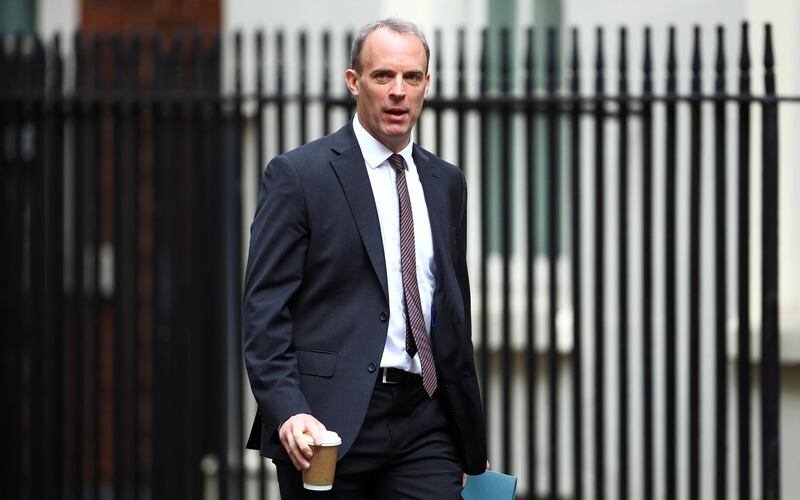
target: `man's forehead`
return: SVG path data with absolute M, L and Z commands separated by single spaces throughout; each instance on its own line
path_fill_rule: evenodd
M 369 34 L 365 40 L 362 55 L 369 57 L 375 57 L 380 58 L 385 56 L 408 55 L 419 56 L 421 59 L 420 63 L 424 66 L 426 61 L 426 54 L 422 42 L 417 36 L 412 33 L 401 33 L 384 27 L 376 30 Z

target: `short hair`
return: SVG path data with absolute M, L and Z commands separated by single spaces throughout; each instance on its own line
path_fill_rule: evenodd
M 360 59 L 361 52 L 368 36 L 373 32 L 382 28 L 387 28 L 397 33 L 404 34 L 412 34 L 418 38 L 422 44 L 426 54 L 426 74 L 430 60 L 430 50 L 425 36 L 421 30 L 412 22 L 395 18 L 387 18 L 362 26 L 353 41 L 351 49 L 351 68 L 360 73 L 362 66 Z

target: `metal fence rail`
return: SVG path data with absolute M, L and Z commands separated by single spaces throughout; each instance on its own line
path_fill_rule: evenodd
M 511 30 L 481 31 L 476 59 L 467 49 L 465 30 L 456 32 L 456 54 L 443 55 L 440 31 L 435 33 L 433 72 L 441 75 L 443 60 L 455 59 L 456 94 L 448 95 L 438 80 L 416 132 L 418 141 L 463 168 L 471 186 L 477 231 L 470 239 L 476 354 L 489 425 L 493 468 L 521 475 L 524 498 L 677 498 L 685 475 L 690 499 L 712 490 L 716 498 L 753 498 L 751 399 L 750 251 L 757 240 L 762 252 L 760 401 L 761 499 L 780 498 L 778 263 L 778 108 L 792 99 L 776 95 L 770 27 L 765 29 L 764 95 L 752 95 L 747 24 L 742 27 L 737 92 L 727 91 L 725 33 L 718 29 L 714 93 L 702 94 L 701 31 L 695 28 L 689 94 L 677 92 L 676 31 L 670 29 L 665 94 L 655 94 L 650 29 L 644 31 L 641 90 L 632 90 L 626 29 L 619 31 L 615 94 L 604 86 L 612 65 L 606 63 L 602 29 L 595 34 L 594 94 L 582 95 L 578 33 L 524 31 L 516 57 Z M 314 122 L 326 133 L 341 125 L 337 117 L 353 115 L 354 102 L 337 91 L 332 79 L 344 65 L 332 61 L 333 36 L 298 34 L 297 59 L 288 61 L 284 32 L 254 35 L 254 90 L 243 91 L 242 35 L 233 35 L 228 66 L 223 35 L 76 35 L 67 52 L 58 36 L 51 41 L 17 37 L 6 40 L 0 59 L 2 317 L 2 383 L 11 405 L 2 414 L 3 449 L 0 481 L 11 498 L 266 498 L 271 494 L 266 464 L 250 471 L 242 446 L 250 413 L 240 365 L 239 306 L 248 200 L 267 158 L 288 148 L 287 130 L 295 126 L 300 144 L 314 138 Z M 688 202 L 688 297 L 678 293 L 678 203 Z M 703 401 L 713 397 L 714 470 L 702 462 Z M 762 176 L 762 234 L 751 235 L 749 185 L 752 175 Z M 726 333 L 728 314 L 738 314 L 736 380 L 729 380 Z M 713 234 L 702 234 L 702 183 L 714 182 Z M 309 46 L 320 43 L 321 94 L 308 92 Z M 761 108 L 761 164 L 750 166 L 752 107 Z M 688 411 L 687 463 L 678 462 L 678 408 Z M 713 246 L 714 283 L 701 283 L 701 251 Z M 736 493 L 729 491 L 727 449 L 737 449 Z M 713 392 L 703 393 L 702 361 L 715 364 Z M 663 144 L 663 184 L 655 183 L 656 144 Z M 685 354 L 689 394 L 680 394 L 678 366 Z M 712 110 L 713 144 L 703 143 L 704 114 Z M 736 158 L 730 158 L 725 130 L 737 126 Z M 714 331 L 702 331 L 701 310 L 713 310 Z M 726 391 L 733 383 L 738 390 L 733 422 Z M 726 227 L 726 208 L 735 203 L 737 227 Z M 736 234 L 735 260 L 728 260 L 728 230 Z M 703 148 L 713 148 L 713 172 L 703 164 Z M 688 309 L 688 329 L 679 326 L 679 304 Z M 618 453 L 613 474 L 608 462 L 610 440 Z M 298 93 L 286 92 L 286 80 L 298 76 Z M 686 170 L 688 193 L 680 192 L 677 176 Z M 229 92 L 221 89 L 227 67 L 233 68 Z M 688 158 L 681 157 L 680 139 L 689 134 Z M 702 336 L 714 336 L 713 351 L 702 350 Z M 467 79 L 477 75 L 478 93 L 468 93 Z M 514 89 L 513 71 L 523 71 L 522 88 Z M 558 310 L 569 311 L 569 328 L 560 324 Z M 736 311 L 727 310 L 727 293 L 736 295 Z M 640 325 L 631 321 L 631 309 L 640 304 Z M 737 177 L 737 191 L 727 190 L 729 174 Z M 641 435 L 631 435 L 631 421 L 641 422 Z M 728 442 L 729 426 L 737 425 L 736 442 Z M 686 130 L 679 127 L 679 115 L 689 112 Z M 641 380 L 638 396 L 631 393 L 633 377 Z M 701 293 L 701 287 L 713 289 L 713 303 Z M 688 339 L 686 353 L 677 344 L 682 334 Z M 634 446 L 643 462 L 631 463 Z M 204 470 L 219 479 L 204 483 Z M 619 253 L 608 254 L 613 237 Z M 606 378 L 615 369 L 616 386 Z M 654 372 L 658 356 L 664 372 Z M 639 227 L 630 217 L 641 212 Z

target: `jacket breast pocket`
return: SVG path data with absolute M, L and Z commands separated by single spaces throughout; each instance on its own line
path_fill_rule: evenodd
M 332 377 L 335 372 L 337 358 L 337 354 L 333 352 L 314 349 L 303 348 L 297 347 L 296 351 L 299 373 L 306 375 L 310 375 L 324 377 Z

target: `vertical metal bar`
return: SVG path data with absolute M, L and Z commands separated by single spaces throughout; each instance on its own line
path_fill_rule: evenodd
M 715 290 L 716 370 L 715 447 L 715 493 L 718 500 L 727 499 L 727 434 L 728 430 L 727 393 L 728 389 L 727 372 L 727 341 L 726 322 L 727 286 L 726 273 L 727 269 L 726 246 L 727 237 L 726 222 L 726 188 L 727 184 L 726 161 L 726 133 L 725 70 L 724 27 L 717 26 L 717 50 L 715 68 L 716 72 L 715 87 L 715 195 L 715 277 L 716 281 Z
M 22 144 L 22 131 L 25 121 L 24 103 L 21 99 L 9 104 L 8 129 L 11 144 L 8 151 L 11 157 L 9 168 L 12 212 L 11 217 L 10 241 L 16 242 L 9 270 L 12 272 L 11 289 L 14 299 L 10 307 L 11 317 L 16 319 L 14 355 L 17 378 L 15 388 L 17 392 L 19 407 L 16 411 L 18 425 L 14 430 L 19 436 L 19 464 L 17 469 L 20 479 L 19 498 L 32 498 L 32 457 L 34 444 L 30 438 L 31 390 L 29 379 L 25 366 L 30 363 L 29 356 L 30 330 L 28 309 L 30 290 L 26 264 L 28 260 L 25 221 L 25 207 L 28 202 L 26 176 L 27 169 L 23 163 Z M 25 63 L 22 53 L 22 35 L 12 36 L 10 72 L 7 77 L 11 91 L 24 92 L 28 87 L 25 81 Z
M 130 465 L 127 461 L 127 449 L 130 445 L 130 423 L 127 418 L 130 414 L 126 407 L 125 397 L 127 389 L 124 342 L 126 336 L 131 333 L 127 329 L 127 314 L 123 318 L 124 302 L 123 290 L 127 284 L 123 282 L 124 263 L 128 258 L 129 248 L 123 247 L 122 213 L 124 204 L 123 159 L 124 154 L 122 142 L 123 129 L 122 104 L 119 100 L 112 104 L 111 127 L 113 131 L 113 142 L 114 154 L 112 166 L 114 170 L 114 203 L 112 209 L 114 240 L 114 299 L 113 310 L 114 322 L 113 335 L 114 339 L 113 346 L 113 405 L 111 426 L 115 437 L 113 456 L 113 466 L 117 487 L 115 497 L 120 499 L 129 486 L 128 470 Z M 111 89 L 119 92 L 126 79 L 121 74 L 126 68 L 125 56 L 120 32 L 111 34 L 112 54 L 112 63 L 114 70 L 114 78 Z
M 138 315 L 140 311 L 138 280 L 138 256 L 140 228 L 139 219 L 139 200 L 140 144 L 141 102 L 139 79 L 140 56 L 142 43 L 139 34 L 134 33 L 131 38 L 129 47 L 130 55 L 130 75 L 133 91 L 132 102 L 129 106 L 130 120 L 129 139 L 131 160 L 127 179 L 129 183 L 129 195 L 128 217 L 124 224 L 128 228 L 127 239 L 132 251 L 128 267 L 130 289 L 128 306 L 131 316 L 131 335 L 128 341 L 129 359 L 128 373 L 131 378 L 130 385 L 130 406 L 132 422 L 131 458 L 132 466 L 132 495 L 134 499 L 139 499 L 143 476 L 140 471 L 141 450 L 140 399 L 140 388 L 139 379 L 141 360 L 139 329 L 140 323 Z
M 74 78 L 75 106 L 73 126 L 74 132 L 73 181 L 73 259 L 72 270 L 73 280 L 71 304 L 74 333 L 74 360 L 75 366 L 74 383 L 75 391 L 74 416 L 74 439 L 73 472 L 74 494 L 78 499 L 86 495 L 84 481 L 86 475 L 84 469 L 88 464 L 89 455 L 92 481 L 89 492 L 92 498 L 98 498 L 100 485 L 100 436 L 97 432 L 91 440 L 91 451 L 86 446 L 86 435 L 84 431 L 88 414 L 90 427 L 98 428 L 99 408 L 95 391 L 87 398 L 88 382 L 95 378 L 86 379 L 86 358 L 96 367 L 94 349 L 88 346 L 93 337 L 86 334 L 88 329 L 85 254 L 87 243 L 86 229 L 87 165 L 89 154 L 89 103 L 87 95 L 90 86 L 88 81 L 87 42 L 77 31 L 73 37 L 74 51 Z M 87 399 L 91 402 L 87 409 Z
M 214 334 L 207 317 L 208 288 L 214 285 L 206 278 L 210 264 L 206 257 L 210 239 L 206 233 L 209 205 L 214 203 L 204 190 L 207 174 L 204 163 L 205 158 L 203 130 L 209 116 L 209 100 L 216 99 L 206 88 L 203 38 L 199 30 L 195 29 L 192 34 L 188 56 L 188 80 L 185 79 L 183 87 L 185 94 L 193 97 L 182 101 L 183 113 L 181 117 L 181 176 L 185 179 L 181 184 L 185 187 L 181 191 L 184 218 L 182 222 L 185 245 L 187 250 L 183 252 L 182 286 L 185 291 L 184 303 L 187 316 L 184 320 L 188 332 L 186 346 L 190 352 L 188 381 L 195 389 L 188 396 L 188 419 L 185 424 L 193 434 L 212 428 L 209 424 L 211 412 L 206 411 L 213 388 L 211 381 L 216 375 L 203 361 L 196 363 L 196 359 L 204 359 L 209 346 L 209 337 Z M 192 465 L 202 464 L 205 453 L 209 453 L 209 443 L 193 441 L 186 446 L 191 447 L 189 456 Z M 193 492 L 210 494 L 202 484 L 192 485 Z M 201 281 L 204 287 L 190 286 Z M 193 476 L 196 481 L 203 481 L 199 476 Z
M 52 278 L 52 267 L 48 257 L 50 238 L 50 222 L 48 214 L 52 199 L 47 199 L 50 181 L 47 168 L 45 113 L 46 88 L 45 69 L 46 65 L 45 52 L 41 39 L 34 35 L 32 50 L 27 56 L 29 63 L 27 79 L 29 100 L 26 104 L 28 116 L 26 138 L 20 145 L 29 170 L 30 188 L 30 224 L 28 241 L 30 245 L 30 289 L 33 335 L 32 349 L 30 355 L 32 388 L 34 392 L 32 399 L 32 429 L 36 436 L 32 441 L 45 448 L 40 451 L 40 461 L 33 463 L 35 467 L 34 481 L 41 483 L 33 488 L 42 492 L 43 497 L 56 499 L 62 496 L 56 464 L 57 458 L 54 452 L 58 445 L 54 443 L 59 422 L 47 417 L 59 409 L 52 407 L 54 397 L 56 378 L 53 372 L 54 357 L 61 353 L 55 353 L 53 340 L 54 330 Z
M 115 467 L 125 495 L 138 499 L 139 486 L 138 462 L 138 387 L 137 366 L 138 362 L 137 267 L 137 241 L 138 148 L 137 135 L 138 115 L 136 106 L 138 81 L 138 38 L 132 38 L 126 43 L 117 35 L 113 38 L 114 60 L 114 88 L 126 95 L 114 103 L 113 116 L 114 144 L 114 277 L 114 354 L 115 388 L 114 415 L 117 440 L 115 448 Z
M 465 53 L 464 30 L 462 27 L 457 30 L 456 65 L 456 104 L 453 106 L 456 112 L 456 158 L 457 166 L 466 174 L 467 170 L 464 137 L 465 139 L 465 108 L 463 105 L 466 93 L 465 68 Z
M 83 262 L 85 233 L 84 229 L 85 191 L 85 148 L 87 104 L 85 100 L 86 91 L 84 42 L 80 34 L 76 33 L 73 39 L 74 51 L 74 86 L 76 98 L 73 125 L 74 133 L 73 180 L 73 245 L 72 254 L 73 258 L 72 269 L 73 280 L 71 306 L 73 317 L 75 374 L 74 433 L 75 452 L 72 458 L 73 464 L 73 471 L 74 498 L 84 498 L 84 471 L 85 457 L 83 449 L 84 439 L 84 414 L 85 398 L 84 394 L 85 319 L 84 266 Z M 97 492 L 99 488 L 98 433 L 93 440 L 95 444 L 92 450 L 92 491 Z M 98 414 L 94 411 L 93 417 Z
M 536 287 L 535 272 L 537 241 L 536 209 L 537 205 L 536 191 L 537 187 L 536 166 L 536 124 L 535 89 L 535 30 L 529 27 L 527 31 L 527 50 L 525 62 L 526 74 L 526 97 L 527 97 L 525 138 L 526 150 L 526 218 L 527 222 L 526 257 L 526 370 L 527 461 L 528 492 L 529 498 L 535 498 L 538 491 L 536 451 L 537 440 L 536 435 L 537 423 L 536 376 L 538 366 L 536 348 Z
M 583 500 L 583 404 L 582 327 L 582 310 L 581 219 L 582 197 L 581 182 L 581 131 L 580 64 L 578 29 L 572 28 L 572 55 L 570 64 L 572 75 L 570 86 L 572 102 L 570 112 L 571 152 L 571 218 L 571 237 L 573 332 L 572 370 L 573 374 L 573 429 L 573 453 L 574 495 L 575 500 Z
M 414 140 L 418 146 L 423 147 L 423 137 L 424 139 L 423 132 L 423 126 L 425 122 L 425 117 L 427 113 L 423 109 L 419 116 L 418 120 L 414 128 L 414 135 L 412 136 Z
M 435 75 L 434 83 L 436 100 L 441 102 L 443 98 L 442 92 L 443 86 L 442 61 L 442 38 L 441 29 L 437 29 L 434 34 L 435 54 Z M 443 106 L 440 105 L 435 108 L 435 150 L 436 154 L 440 156 L 443 154 L 442 149 L 442 126 Z
M 52 405 L 50 411 L 63 414 L 65 408 L 64 401 L 65 380 L 64 373 L 65 358 L 64 321 L 64 264 L 63 259 L 64 237 L 64 164 L 63 155 L 64 149 L 63 66 L 60 35 L 55 33 L 50 51 L 49 92 L 51 104 L 46 116 L 47 128 L 45 137 L 46 169 L 46 188 L 45 201 L 47 205 L 46 216 L 49 220 L 48 239 L 46 246 L 48 253 L 48 267 L 46 274 L 48 281 L 48 295 L 52 298 L 46 315 L 50 322 L 49 336 L 53 345 L 52 371 L 48 381 L 54 392 L 50 397 Z M 59 420 L 53 423 L 53 435 L 49 437 L 52 444 L 58 498 L 62 497 L 66 484 L 64 464 L 64 429 L 63 422 Z
M 322 74 L 322 120 L 323 134 L 327 135 L 331 133 L 330 120 L 330 111 L 331 113 L 330 96 L 331 50 L 331 35 L 329 31 L 324 31 L 322 38 L 322 61 L 323 65 Z
M 307 106 L 308 102 L 307 93 L 307 32 L 301 31 L 299 35 L 299 107 L 298 111 L 299 115 L 299 136 L 300 144 L 306 144 L 308 135 L 307 125 Z
M 260 185 L 261 173 L 265 167 L 264 150 L 264 80 L 263 76 L 264 66 L 264 38 L 262 30 L 257 30 L 255 37 L 256 97 L 256 108 L 254 118 L 256 122 L 256 174 L 254 188 L 258 193 Z M 262 500 L 266 498 L 268 489 L 266 461 L 259 453 L 258 482 L 258 499 Z M 323 64 L 327 67 L 329 55 L 323 49 Z M 322 127 L 327 132 L 328 125 L 326 121 Z M 323 115 L 323 121 L 327 120 L 327 111 Z M 328 89 L 323 84 L 323 93 Z
M 597 28 L 597 49 L 595 61 L 595 107 L 594 111 L 595 179 L 595 286 L 596 290 L 595 303 L 595 379 L 595 419 L 594 423 L 595 443 L 595 489 L 598 500 L 605 498 L 605 341 L 605 265 L 605 175 L 604 168 L 605 146 L 605 128 L 603 36 L 602 28 Z
M 665 489 L 667 498 L 677 498 L 676 467 L 676 433 L 677 429 L 676 414 L 676 344 L 677 340 L 676 317 L 676 219 L 676 171 L 677 167 L 676 156 L 677 147 L 676 140 L 676 106 L 677 96 L 675 34 L 675 28 L 671 26 L 669 30 L 669 44 L 667 62 L 666 129 L 665 192 L 665 315 L 665 381 L 666 387 L 664 411 L 665 415 L 664 439 L 665 445 Z
M 414 142 L 420 147 L 425 147 L 423 139 L 424 138 L 423 133 L 424 128 L 423 128 L 425 112 L 421 112 L 417 122 L 414 128 L 413 134 Z
M 24 264 L 28 278 L 26 287 L 27 303 L 26 311 L 29 330 L 26 358 L 32 367 L 41 367 L 44 363 L 43 347 L 45 335 L 43 330 L 41 298 L 44 293 L 42 263 L 43 242 L 41 236 L 41 229 L 44 225 L 42 210 L 41 173 L 37 160 L 38 112 L 36 99 L 37 93 L 35 78 L 36 55 L 27 50 L 23 54 L 23 85 L 24 93 L 28 98 L 23 101 L 21 126 L 18 146 L 22 161 L 24 184 L 24 193 L 28 207 L 27 213 L 28 227 L 24 228 L 23 239 L 27 258 Z M 47 473 L 42 473 L 41 468 L 46 468 L 47 453 L 44 436 L 47 426 L 44 416 L 44 399 L 45 381 L 41 369 L 28 369 L 25 374 L 29 384 L 30 412 L 28 416 L 29 435 L 28 440 L 31 445 L 30 458 L 31 496 L 45 498 L 49 493 Z
M 642 333 L 643 403 L 643 496 L 644 500 L 652 500 L 654 496 L 653 395 L 653 330 L 654 326 L 653 311 L 653 179 L 652 171 L 653 165 L 653 141 L 652 120 L 653 94 L 652 77 L 651 32 L 649 26 L 645 31 L 645 40 L 643 70 L 642 127 L 642 177 L 643 239 L 642 243 L 643 253 L 643 295 L 642 299 L 643 315 Z
M 256 176 L 257 182 L 254 183 L 254 189 L 257 194 L 259 191 L 261 174 L 265 166 L 264 161 L 264 102 L 265 98 L 264 91 L 264 36 L 263 31 L 259 29 L 255 34 L 255 61 L 256 81 L 255 85 L 256 97 L 256 105 L 254 117 L 256 128 L 255 154 L 256 162 Z M 264 478 L 265 470 L 260 472 L 262 480 Z
M 241 499 L 244 492 L 242 422 L 242 402 L 241 379 L 243 371 L 241 351 L 240 302 L 242 265 L 241 202 L 241 178 L 243 115 L 242 69 L 241 46 L 241 32 L 236 32 L 235 69 L 235 88 L 231 144 L 232 148 L 231 161 L 224 168 L 224 181 L 225 191 L 223 195 L 225 214 L 223 240 L 225 244 L 224 279 L 225 303 L 224 301 L 227 363 L 227 405 L 231 410 L 227 427 L 230 433 L 229 456 L 233 457 L 231 485 L 228 498 Z M 305 104 L 301 104 L 301 120 L 304 135 L 306 130 Z
M 748 25 L 745 21 L 741 27 L 741 34 L 739 92 L 741 99 L 738 105 L 738 157 L 737 260 L 738 274 L 737 312 L 739 319 L 737 336 L 738 356 L 737 369 L 738 391 L 737 408 L 738 488 L 740 500 L 750 500 L 751 496 L 751 405 L 750 394 L 751 388 L 750 343 L 750 302 L 749 298 L 750 286 L 749 274 L 750 244 L 749 213 L 750 209 L 749 196 L 750 162 L 750 108 L 752 101 L 750 90 L 750 60 L 748 42 Z
M 286 147 L 284 130 L 285 122 L 285 107 L 284 84 L 285 65 L 284 62 L 284 36 L 282 31 L 276 32 L 276 92 L 275 96 L 276 108 L 276 128 L 278 153 L 285 153 Z
M 558 262 L 560 255 L 560 152 L 560 108 L 557 97 L 558 85 L 558 67 L 559 51 L 556 31 L 552 27 L 547 30 L 547 88 L 549 104 L 547 111 L 548 173 L 548 263 L 549 267 L 548 278 L 548 302 L 549 306 L 548 351 L 549 433 L 548 437 L 549 455 L 549 490 L 551 499 L 557 498 L 559 487 L 559 457 L 558 438 L 560 430 L 558 405 L 559 371 L 557 315 L 558 305 Z
M 347 118 L 348 120 L 352 119 L 355 112 L 355 99 L 348 92 L 347 106 L 346 104 L 347 114 Z M 346 54 L 352 56 L 352 47 L 354 36 L 352 32 L 348 31 L 345 35 L 346 49 Z M 348 65 L 352 63 L 351 59 L 348 57 Z
M 512 405 L 511 387 L 512 383 L 511 372 L 511 312 L 510 308 L 511 296 L 510 292 L 511 238 L 512 217 L 511 210 L 512 197 L 511 190 L 511 132 L 510 107 L 504 106 L 501 110 L 501 142 L 500 146 L 501 158 L 501 241 L 502 263 L 502 339 L 501 361 L 502 373 L 502 426 L 503 462 L 504 470 L 512 471 L 511 427 Z M 501 96 L 508 97 L 510 93 L 510 35 L 508 27 L 503 27 L 500 34 L 500 72 Z
M 20 466 L 23 444 L 20 438 L 20 421 L 22 402 L 22 393 L 19 389 L 20 372 L 19 365 L 20 357 L 16 349 L 16 344 L 22 336 L 19 327 L 19 313 L 20 309 L 17 305 L 21 289 L 17 282 L 19 266 L 14 266 L 20 246 L 14 230 L 18 224 L 16 190 L 12 168 L 13 148 L 5 141 L 0 148 L 0 239 L 6 244 L 0 245 L 0 272 L 4 278 L 0 282 L 0 312 L 6 320 L 6 327 L 9 335 L 0 336 L 0 352 L 3 356 L 0 366 L 0 378 L 2 389 L 12 403 L 12 410 L 0 414 L 0 425 L 7 433 L 7 440 L 0 456 L 6 465 L 0 469 L 0 482 L 7 486 L 6 493 L 14 498 L 22 498 L 22 477 Z M 0 54 L 0 91 L 4 94 L 0 104 L 0 133 L 4 137 L 9 137 L 14 125 L 10 119 L 14 104 L 5 97 L 5 93 L 13 91 L 11 79 L 15 73 L 12 61 L 13 53 L 9 44 L 4 42 Z
M 700 202 L 702 177 L 701 170 L 702 124 L 701 108 L 702 102 L 700 42 L 700 27 L 694 27 L 694 34 L 690 105 L 691 120 L 690 159 L 690 230 L 689 253 L 689 406 L 689 459 L 688 464 L 689 498 L 695 500 L 699 498 L 701 470 L 700 449 L 700 344 L 700 265 L 701 209 Z
M 779 168 L 778 147 L 779 141 L 778 118 L 778 103 L 775 97 L 776 93 L 771 25 L 765 24 L 764 70 L 765 98 L 762 107 L 762 205 L 762 314 L 763 330 L 761 342 L 762 357 L 761 372 L 761 383 L 762 405 L 761 409 L 762 431 L 762 497 L 766 500 L 777 500 L 781 497 L 780 480 L 780 381 L 779 264 Z
M 179 284 L 173 251 L 177 246 L 176 212 L 173 207 L 179 185 L 176 174 L 178 158 L 176 145 L 178 141 L 174 104 L 166 96 L 166 92 L 176 88 L 177 74 L 177 42 L 163 49 L 158 34 L 154 34 L 151 42 L 153 53 L 153 88 L 157 93 L 153 103 L 153 201 L 154 213 L 153 256 L 154 260 L 153 283 L 153 380 L 152 426 L 153 432 L 153 498 L 185 498 L 188 474 L 185 468 L 185 441 L 176 423 L 182 417 L 183 403 L 174 400 L 186 369 L 180 347 L 175 344 L 181 339 L 176 317 L 179 305 L 176 297 Z
M 480 138 L 480 222 L 481 240 L 480 253 L 481 257 L 480 272 L 480 308 L 481 314 L 480 319 L 481 345 L 480 352 L 481 388 L 483 395 L 483 403 L 487 429 L 491 429 L 490 387 L 489 383 L 491 366 L 490 361 L 488 296 L 489 289 L 488 274 L 489 244 L 489 165 L 490 157 L 489 146 L 488 109 L 482 105 L 480 112 L 479 134 Z M 481 32 L 481 53 L 479 66 L 480 76 L 480 96 L 482 100 L 487 97 L 488 89 L 488 52 L 489 48 L 488 29 L 484 27 Z M 487 437 L 487 447 L 491 446 L 491 432 Z
M 619 169 L 619 261 L 619 296 L 618 300 L 619 334 L 619 425 L 618 429 L 619 459 L 619 500 L 627 500 L 629 496 L 629 469 L 628 448 L 629 444 L 628 391 L 629 376 L 628 363 L 628 313 L 629 309 L 628 298 L 628 166 L 628 115 L 627 50 L 627 33 L 624 27 L 620 29 L 619 90 L 619 130 L 618 141 Z
M 18 198 L 16 159 L 15 149 L 7 139 L 0 148 L 0 237 L 5 244 L 0 245 L 0 268 L 3 278 L 0 282 L 0 312 L 7 320 L 6 327 L 9 334 L 0 336 L 0 348 L 4 357 L 0 367 L 0 386 L 12 404 L 9 410 L 0 414 L 0 424 L 7 433 L 7 444 L 3 450 L 4 467 L 0 468 L 0 482 L 7 486 L 5 493 L 14 498 L 23 498 L 22 463 L 24 448 L 21 436 L 23 399 L 21 383 L 21 357 L 18 347 L 23 337 L 21 327 L 21 268 L 20 264 L 21 238 L 17 237 L 22 218 L 19 214 L 22 204 Z M 0 43 L 0 92 L 14 92 L 15 88 L 17 41 L 16 37 L 10 37 Z M 20 104 L 4 98 L 0 103 L 0 133 L 4 137 L 11 137 L 16 126 L 14 109 Z
M 85 159 L 87 163 L 85 186 L 87 199 L 84 211 L 87 227 L 86 236 L 82 250 L 84 257 L 88 249 L 92 260 L 84 264 L 91 269 L 84 283 L 84 293 L 86 293 L 86 327 L 92 346 L 92 375 L 90 379 L 94 393 L 90 397 L 93 413 L 91 428 L 102 429 L 103 382 L 102 377 L 102 337 L 100 311 L 98 301 L 101 208 L 100 203 L 101 150 L 100 135 L 100 104 L 99 99 L 102 77 L 101 62 L 102 40 L 99 34 L 95 33 L 91 39 L 91 60 L 89 74 L 92 80 L 87 87 L 94 95 L 88 95 L 86 103 L 86 142 Z M 105 441 L 101 432 L 97 432 L 93 437 L 99 476 L 100 488 L 107 481 L 111 483 L 112 492 L 115 485 L 113 472 L 104 477 L 101 458 Z M 107 446 L 113 450 L 115 442 L 111 439 Z
M 225 237 L 222 233 L 224 221 L 223 209 L 224 205 L 224 168 L 219 168 L 227 158 L 226 131 L 230 102 L 222 96 L 220 73 L 222 57 L 222 33 L 217 30 L 205 56 L 205 65 L 207 89 L 214 100 L 204 124 L 204 160 L 202 166 L 205 175 L 204 182 L 205 214 L 209 222 L 202 234 L 220 243 L 210 245 L 203 257 L 210 267 L 205 275 L 214 288 L 208 291 L 204 298 L 217 305 L 207 312 L 206 320 L 211 327 L 206 335 L 211 351 L 209 355 L 216 365 L 213 371 L 216 380 L 208 380 L 216 395 L 216 399 L 223 408 L 211 412 L 209 427 L 218 431 L 219 435 L 213 444 L 214 456 L 222 466 L 219 474 L 221 483 L 228 480 L 227 457 L 229 453 L 228 420 L 227 384 L 230 379 L 227 375 L 227 340 L 224 310 L 226 295 L 223 285 L 224 268 L 222 263 L 224 258 L 222 241 Z M 228 495 L 227 489 L 220 483 L 219 495 Z
M 195 227 L 207 221 L 199 213 L 192 210 L 199 194 L 195 192 L 200 161 L 196 145 L 195 126 L 198 120 L 196 101 L 201 91 L 201 84 L 199 62 L 202 56 L 202 41 L 199 29 L 195 28 L 189 36 L 179 57 L 181 68 L 178 85 L 183 95 L 178 97 L 178 129 L 179 133 L 178 176 L 180 188 L 177 193 L 178 226 L 180 234 L 179 247 L 180 319 L 186 363 L 185 425 L 187 429 L 187 463 L 185 467 L 192 472 L 191 482 L 185 495 L 197 497 L 205 490 L 200 466 L 207 448 L 193 436 L 207 429 L 205 403 L 197 387 L 207 388 L 210 374 L 203 356 L 208 330 L 197 313 L 204 306 L 201 291 L 191 284 L 201 278 L 202 267 L 195 266 L 200 252 L 200 247 L 194 244 Z

